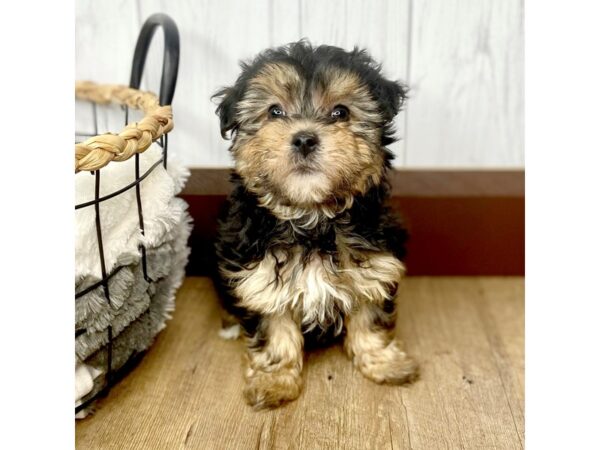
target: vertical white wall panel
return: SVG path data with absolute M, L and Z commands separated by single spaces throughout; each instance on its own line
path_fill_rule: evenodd
M 130 70 L 134 47 L 140 26 L 140 19 L 136 1 L 126 0 L 104 0 L 100 2 L 91 0 L 75 1 L 76 15 L 75 39 L 76 51 L 76 79 L 92 79 L 99 82 L 114 83 L 128 83 Z
M 106 0 L 100 1 L 85 0 L 75 2 L 76 14 L 75 40 L 76 50 L 76 71 L 75 76 L 77 80 L 90 80 L 98 82 L 116 84 L 128 84 L 129 80 L 131 63 L 134 48 L 140 26 L 139 12 L 135 1 L 127 0 Z M 98 124 L 99 132 L 118 131 L 123 127 L 123 115 L 110 113 L 106 108 L 98 108 Z M 76 106 L 76 131 L 82 132 L 93 131 L 92 115 L 90 107 L 82 102 L 78 102 Z
M 214 112 L 216 105 L 209 99 L 220 87 L 232 84 L 239 73 L 238 61 L 252 56 L 257 52 L 269 46 L 269 0 L 238 1 L 234 0 L 211 1 L 207 0 L 138 0 L 142 21 L 155 12 L 163 12 L 171 16 L 177 24 L 180 32 L 181 47 L 178 83 L 173 103 L 175 128 L 169 139 L 170 148 L 188 165 L 213 167 L 230 165 L 229 143 L 221 138 L 218 119 Z M 149 89 L 158 90 L 161 72 L 162 49 L 160 45 L 152 49 L 146 73 Z
M 302 18 L 300 12 L 300 0 L 269 0 L 269 19 L 270 41 L 270 46 L 278 46 L 299 40 L 301 37 L 301 22 Z
M 465 166 L 470 167 L 520 166 L 524 165 L 523 144 L 523 57 L 522 0 L 429 0 L 413 2 L 409 81 L 413 93 L 407 111 L 407 165 L 439 167 Z
M 233 83 L 239 72 L 238 60 L 249 58 L 267 47 L 284 44 L 306 37 L 314 43 L 335 45 L 350 49 L 356 45 L 365 48 L 382 64 L 385 76 L 407 82 L 411 89 L 406 111 L 396 121 L 400 142 L 393 145 L 397 166 L 422 167 L 514 167 L 523 165 L 523 59 L 522 0 L 381 0 L 370 2 L 359 0 L 246 0 L 77 0 L 76 5 L 76 78 L 127 84 L 135 41 L 143 21 L 154 12 L 166 12 L 177 22 L 181 36 L 181 54 L 179 78 L 173 106 L 176 128 L 170 138 L 171 149 L 189 166 L 229 166 L 228 142 L 222 140 L 210 96 L 220 87 Z M 159 32 L 150 50 L 142 87 L 158 92 L 161 72 L 163 41 Z M 118 128 L 121 116 L 113 123 L 106 113 L 100 112 L 100 131 Z

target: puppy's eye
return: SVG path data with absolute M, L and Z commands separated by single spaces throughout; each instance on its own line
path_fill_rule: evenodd
M 348 108 L 342 105 L 338 105 L 332 110 L 331 115 L 331 117 L 336 120 L 343 120 L 347 119 L 349 115 L 349 111 Z
M 283 109 L 280 105 L 272 105 L 269 109 L 269 116 L 272 118 L 280 118 L 286 115 L 284 110 Z
M 333 109 L 331 113 L 331 117 L 337 120 L 342 120 L 346 119 L 349 115 L 349 111 L 348 108 L 343 105 L 338 105 L 333 108 Z

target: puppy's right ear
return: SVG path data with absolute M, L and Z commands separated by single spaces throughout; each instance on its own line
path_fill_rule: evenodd
M 228 139 L 227 132 L 237 129 L 238 124 L 236 118 L 236 106 L 239 100 L 239 96 L 235 87 L 228 87 L 220 90 L 211 98 L 220 100 L 220 102 L 215 112 L 220 117 L 220 127 L 221 135 L 224 139 Z

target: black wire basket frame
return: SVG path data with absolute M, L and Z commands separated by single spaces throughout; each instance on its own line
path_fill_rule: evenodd
M 150 16 L 143 25 L 137 40 L 133 58 L 129 87 L 139 89 L 150 43 L 157 29 L 162 28 L 164 35 L 164 53 L 159 98 L 160 106 L 171 105 L 175 90 L 178 72 L 180 43 L 178 29 L 174 21 L 167 14 L 157 13 Z M 95 177 L 95 193 L 94 200 L 75 205 L 75 210 L 87 207 L 94 206 L 95 212 L 95 225 L 98 245 L 102 279 L 90 286 L 75 294 L 75 300 L 102 286 L 108 306 L 112 306 L 108 283 L 110 279 L 125 266 L 120 266 L 114 269 L 111 273 L 107 274 L 105 262 L 100 215 L 100 204 L 135 187 L 140 232 L 144 235 L 144 222 L 142 205 L 141 182 L 161 163 L 167 169 L 168 135 L 166 132 L 155 141 L 162 148 L 161 157 L 144 173 L 140 175 L 139 158 L 139 153 L 135 153 L 135 180 L 126 186 L 104 196 L 100 197 L 101 168 L 90 173 Z M 107 363 L 104 387 L 75 408 L 76 413 L 86 408 L 97 399 L 106 396 L 117 380 L 116 374 L 112 366 L 113 338 L 112 325 L 107 327 L 108 341 L 106 346 L 107 358 Z M 153 282 L 147 272 L 147 262 L 145 245 L 140 243 L 141 260 L 144 279 L 148 282 Z M 97 104 L 92 102 L 92 106 L 95 136 L 98 134 L 98 125 Z M 129 122 L 129 107 L 124 105 L 125 125 Z M 75 338 L 85 333 L 87 329 L 79 329 L 75 331 Z M 90 136 L 90 134 L 76 132 L 76 136 Z M 123 371 L 127 370 L 128 363 L 126 363 Z M 128 360 L 135 359 L 133 354 Z

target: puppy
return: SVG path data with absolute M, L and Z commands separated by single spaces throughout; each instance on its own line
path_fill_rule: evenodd
M 392 122 L 406 98 L 404 86 L 381 76 L 380 67 L 364 50 L 345 51 L 334 46 L 312 46 L 304 40 L 279 48 L 266 50 L 249 63 L 242 64 L 242 72 L 234 85 L 217 92 L 221 134 L 232 138 L 231 152 L 236 166 L 231 177 L 234 187 L 220 221 L 216 249 L 222 298 L 226 311 L 240 323 L 247 343 L 244 397 L 255 408 L 274 407 L 298 397 L 301 390 L 304 339 L 344 336 L 344 350 L 363 375 L 378 383 L 402 383 L 412 380 L 418 368 L 395 337 L 395 294 L 404 270 L 402 261 L 407 234 L 384 203 L 389 194 L 386 174 L 393 156 L 386 146 L 394 141 Z

